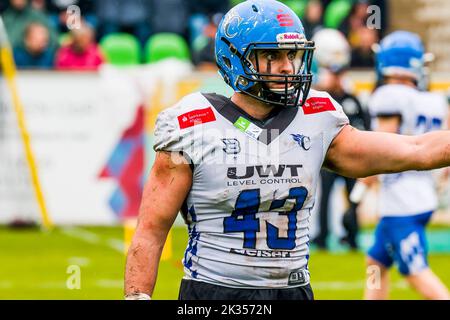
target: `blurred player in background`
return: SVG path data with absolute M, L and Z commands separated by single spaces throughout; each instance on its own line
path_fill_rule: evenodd
M 231 98 L 215 94 L 192 93 L 158 115 L 155 132 L 156 158 L 144 190 L 137 229 L 128 252 L 125 275 L 125 299 L 150 299 L 156 280 L 159 261 L 167 235 L 180 209 L 188 226 L 189 240 L 183 261 L 185 274 L 180 287 L 179 299 L 290 299 L 305 300 L 314 299 L 308 272 L 310 215 L 315 202 L 317 185 L 322 165 L 348 177 L 363 177 L 386 172 L 396 172 L 415 169 L 431 169 L 450 165 L 450 132 L 436 132 L 417 137 L 361 131 L 350 126 L 341 106 L 325 92 L 310 90 L 312 54 L 315 45 L 306 39 L 301 22 L 294 12 L 282 3 L 271 0 L 248 0 L 232 8 L 221 21 L 216 36 L 216 61 L 223 78 L 235 91 Z
M 438 204 L 432 173 L 424 171 L 409 171 L 400 173 L 380 175 L 380 185 L 379 209 L 381 218 L 375 232 L 375 242 L 368 252 L 367 264 L 370 270 L 380 270 L 380 286 L 366 286 L 365 299 L 387 299 L 389 291 L 389 269 L 395 261 L 400 272 L 414 289 L 427 299 L 450 299 L 447 289 L 429 267 L 427 259 L 427 248 L 425 228 Z M 383 39 L 377 54 L 377 72 L 382 84 L 373 94 L 369 103 L 369 110 L 374 119 L 374 129 L 378 131 L 411 135 L 418 135 L 427 132 L 442 129 L 446 122 L 448 107 L 446 99 L 436 94 L 419 90 L 424 76 L 424 48 L 418 35 L 403 31 L 396 31 Z M 367 185 L 373 182 L 376 177 L 363 180 Z M 355 192 L 362 193 L 356 189 L 365 187 L 358 182 Z M 352 194 L 352 198 L 358 202 L 359 195 Z M 368 272 L 369 277 L 374 275 Z
M 319 66 L 318 75 L 318 79 L 314 88 L 328 92 L 342 107 L 352 126 L 360 130 L 368 130 L 370 125 L 370 118 L 367 112 L 365 112 L 357 98 L 351 93 L 345 82 L 345 73 L 350 64 L 351 52 L 351 48 L 344 35 L 339 31 L 332 29 L 322 29 L 314 35 L 313 40 L 316 46 L 315 58 Z M 318 234 L 312 242 L 322 249 L 327 249 L 327 238 L 329 233 L 328 218 L 328 209 L 332 188 L 336 180 L 342 176 L 327 170 L 321 170 L 321 183 L 322 189 L 320 201 L 319 221 L 320 229 Z M 349 200 L 349 207 L 343 217 L 343 225 L 347 234 L 341 239 L 341 243 L 349 245 L 353 249 L 357 249 L 357 242 L 356 240 L 358 229 L 356 210 L 357 205 Z M 343 177 L 345 182 L 348 197 L 355 183 L 355 179 Z

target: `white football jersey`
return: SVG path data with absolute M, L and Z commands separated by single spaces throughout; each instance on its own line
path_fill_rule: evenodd
M 370 98 L 369 109 L 374 122 L 374 128 L 376 128 L 377 116 L 397 115 L 401 117 L 400 134 L 409 135 L 416 135 L 425 133 L 430 131 L 442 129 L 445 124 L 448 108 L 446 99 L 442 96 L 428 92 L 421 92 L 414 88 L 403 85 L 393 84 L 379 87 Z M 419 214 L 435 210 L 438 203 L 433 177 L 431 171 L 409 171 L 400 173 L 380 175 L 381 182 L 379 207 L 381 216 L 406 216 Z
M 326 153 L 333 139 L 348 121 L 341 107 L 327 93 L 311 90 L 304 108 L 278 108 L 266 123 L 254 119 L 232 103 L 230 99 L 220 95 L 195 93 L 187 96 L 174 106 L 163 111 L 158 115 L 155 132 L 155 151 L 181 151 L 192 162 L 193 184 L 181 211 L 189 229 L 189 242 L 183 259 L 185 278 L 236 288 L 279 288 L 303 285 L 308 263 L 310 214 L 314 205 L 319 174 Z

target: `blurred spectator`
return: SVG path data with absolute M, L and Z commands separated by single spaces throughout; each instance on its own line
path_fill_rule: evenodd
M 307 39 L 311 39 L 315 33 L 319 30 L 323 28 L 323 8 L 322 4 L 320 0 L 310 0 L 307 5 L 304 18 L 302 20 L 305 31 L 306 37 Z
M 31 2 L 31 7 L 36 10 L 44 12 L 46 11 L 46 0 L 30 0 Z
M 215 50 L 215 37 L 219 23 L 223 14 L 217 13 L 210 18 L 208 23 L 203 29 L 201 37 L 198 37 L 196 42 L 193 43 L 192 53 L 193 61 L 196 66 L 201 69 L 216 69 Z
M 389 9 L 388 0 L 371 0 L 371 4 L 376 6 L 380 8 L 381 16 L 381 25 L 379 29 L 377 30 L 378 32 L 378 37 L 379 39 L 383 38 L 385 34 L 389 29 Z
M 344 35 L 339 31 L 332 29 L 321 29 L 312 39 L 316 45 L 316 49 L 315 60 L 317 61 L 319 68 L 315 89 L 328 92 L 342 107 L 352 126 L 360 130 L 365 130 L 369 129 L 370 123 L 370 117 L 362 107 L 359 101 L 346 86 L 346 72 L 348 69 L 351 57 L 350 46 Z M 340 178 L 344 179 L 347 191 L 347 196 L 349 196 L 355 184 L 355 179 L 340 176 L 333 172 L 325 170 L 321 170 L 321 192 L 319 218 L 319 232 L 312 242 L 322 249 L 327 249 L 327 239 L 329 235 L 328 211 L 333 187 L 336 180 Z M 356 212 L 357 204 L 347 199 L 349 203 L 349 207 L 343 216 L 342 222 L 346 233 L 344 237 L 340 239 L 342 244 L 347 244 L 353 249 L 357 249 L 357 244 L 358 224 Z
M 190 1 L 189 13 L 190 11 L 191 13 L 188 24 L 189 28 L 189 40 L 190 46 L 195 50 L 199 50 L 195 48 L 199 41 L 204 43 L 204 28 L 210 24 L 211 18 L 217 14 L 220 14 L 220 17 L 228 11 L 230 7 L 230 4 L 228 0 L 200 0 L 196 1 Z
M 79 29 L 73 29 L 71 32 L 71 42 L 59 49 L 56 56 L 55 65 L 57 69 L 84 70 L 96 70 L 104 61 L 103 56 L 98 46 L 95 42 L 95 35 L 93 29 L 88 24 L 83 23 Z
M 54 49 L 49 47 L 49 34 L 48 30 L 44 25 L 37 23 L 30 23 L 25 30 L 25 35 L 22 45 L 14 48 L 14 57 L 16 64 L 19 68 L 53 68 Z
M 372 48 L 377 41 L 378 37 L 378 31 L 369 29 L 367 28 L 368 8 L 370 4 L 368 0 L 357 0 L 353 5 L 349 15 L 341 24 L 339 28 L 347 37 L 352 48 L 351 67 L 374 67 L 374 54 Z
M 359 29 L 366 26 L 368 15 L 367 11 L 369 4 L 367 0 L 357 0 L 353 5 L 349 15 L 341 24 L 339 27 L 340 31 L 345 34 L 350 43 L 351 46 L 354 47 L 357 45 L 357 33 Z
M 189 2 L 184 0 L 166 0 L 162 1 L 158 0 L 153 0 L 152 12 L 152 32 L 154 33 L 167 32 L 176 33 L 182 36 L 188 41 L 188 35 L 187 37 L 188 30 L 187 30 L 189 15 L 190 15 L 189 8 Z
M 57 32 L 50 27 L 47 16 L 44 13 L 32 8 L 28 1 L 29 0 L 10 0 L 10 6 L 2 15 L 11 45 L 13 48 L 21 46 L 23 42 L 25 30 L 30 23 L 38 23 L 46 27 L 48 30 L 49 35 L 48 46 L 55 49 L 57 45 Z
M 118 32 L 128 32 L 135 35 L 143 46 L 151 34 L 151 16 L 153 16 L 157 13 L 152 12 L 152 0 L 97 0 L 95 3 L 95 12 L 98 18 L 100 36 L 102 37 L 108 34 Z M 180 8 L 175 7 L 167 11 L 160 12 L 161 18 L 166 24 L 173 23 L 172 17 L 177 16 L 177 10 L 181 9 L 182 5 Z M 155 1 L 158 2 L 170 2 L 170 0 L 165 0 L 163 1 Z
M 378 34 L 377 30 L 373 29 L 369 29 L 365 27 L 361 27 L 357 32 L 357 45 L 352 49 L 351 60 L 351 67 L 368 67 L 372 68 L 375 64 L 375 55 L 373 49 L 374 44 L 378 42 Z
M 94 4 L 96 0 L 46 0 L 46 9 L 50 17 L 51 21 L 53 27 L 61 32 L 68 32 L 70 31 L 67 25 L 68 19 L 68 14 L 74 14 L 74 12 L 68 11 L 69 7 L 74 5 L 78 7 L 80 11 L 80 17 L 94 28 L 97 28 L 98 20 L 93 11 L 94 9 Z M 44 1 L 42 0 L 31 0 L 34 1 Z

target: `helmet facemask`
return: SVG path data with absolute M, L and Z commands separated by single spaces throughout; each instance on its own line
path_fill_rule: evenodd
M 314 45 L 313 41 L 297 41 L 299 42 L 280 43 L 276 42 L 266 43 L 251 43 L 240 58 L 245 74 L 240 76 L 237 80 L 236 87 L 240 88 L 242 92 L 256 99 L 272 105 L 287 107 L 295 107 L 303 105 L 310 89 L 312 78 L 311 68 Z M 272 73 L 272 63 L 270 55 L 275 55 L 282 54 L 282 51 L 287 51 L 288 57 L 292 64 L 293 73 L 287 74 Z M 250 83 L 255 83 L 250 88 L 244 89 Z M 260 72 L 265 65 L 265 72 Z

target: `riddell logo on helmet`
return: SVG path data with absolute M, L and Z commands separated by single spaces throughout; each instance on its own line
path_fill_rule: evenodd
M 283 38 L 288 40 L 291 39 L 300 39 L 300 38 L 299 34 L 285 34 L 284 33 Z
M 299 33 L 283 33 L 277 35 L 277 41 L 280 42 L 295 42 L 304 39 L 303 35 Z

